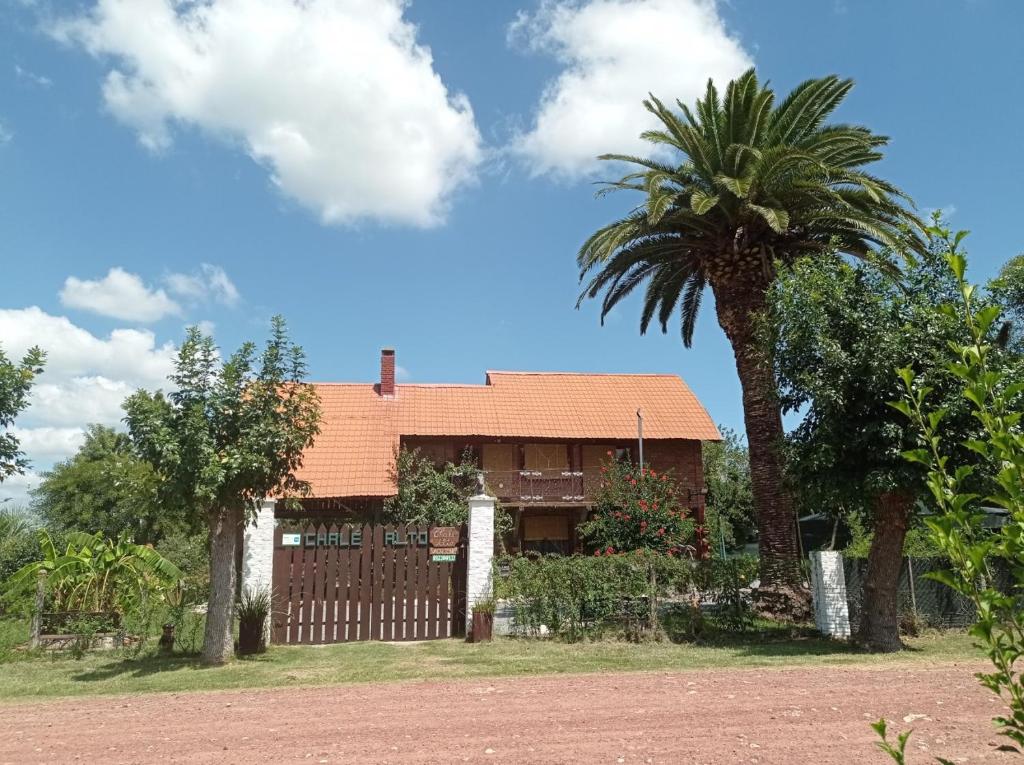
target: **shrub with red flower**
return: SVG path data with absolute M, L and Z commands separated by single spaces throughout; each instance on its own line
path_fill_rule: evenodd
M 679 498 L 685 495 L 670 474 L 639 468 L 625 460 L 610 460 L 602 469 L 602 480 L 596 496 L 596 511 L 592 520 L 580 525 L 580 533 L 595 555 L 607 555 L 638 550 L 673 556 L 687 556 L 693 553 L 694 526 Z

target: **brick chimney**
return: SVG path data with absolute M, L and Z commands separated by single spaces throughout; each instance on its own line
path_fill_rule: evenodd
M 379 395 L 386 397 L 393 397 L 395 394 L 395 351 L 391 348 L 385 348 L 381 350 Z

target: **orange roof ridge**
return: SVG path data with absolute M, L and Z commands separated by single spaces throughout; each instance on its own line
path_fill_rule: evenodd
M 681 379 L 680 375 L 671 373 L 640 373 L 586 372 L 562 371 L 526 371 L 504 370 L 486 370 L 486 374 L 534 376 L 589 376 L 594 377 L 598 376 L 607 377 L 669 377 Z

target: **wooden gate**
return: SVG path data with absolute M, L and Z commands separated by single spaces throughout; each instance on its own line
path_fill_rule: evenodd
M 431 530 L 427 527 L 341 524 L 274 530 L 272 641 L 279 644 L 315 644 L 369 640 L 401 641 L 443 638 L 465 635 L 466 592 L 466 527 L 456 528 L 457 543 L 454 549 L 430 548 Z

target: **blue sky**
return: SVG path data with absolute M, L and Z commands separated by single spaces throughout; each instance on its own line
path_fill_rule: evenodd
M 594 199 L 592 181 L 616 175 L 590 161 L 600 151 L 637 150 L 644 93 L 691 101 L 710 74 L 723 81 L 752 63 L 782 91 L 808 77 L 834 73 L 855 78 L 857 87 L 837 115 L 893 137 L 881 173 L 906 189 L 923 209 L 946 208 L 955 227 L 969 228 L 973 276 L 984 280 L 1024 245 L 1017 225 L 1024 160 L 1012 143 L 1024 121 L 1023 5 L 1015 0 L 863 1 L 522 0 L 518 2 L 358 0 L 209 0 L 181 5 L 165 0 L 66 2 L 0 0 L 0 344 L 15 354 L 34 341 L 51 352 L 51 364 L 19 429 L 37 471 L 72 452 L 87 421 L 117 422 L 119 398 L 138 385 L 157 386 L 186 324 L 204 321 L 224 348 L 264 335 L 269 315 L 281 312 L 308 353 L 313 380 L 374 380 L 380 346 L 394 346 L 408 382 L 481 382 L 485 368 L 679 373 L 719 422 L 739 429 L 743 420 L 733 362 L 708 297 L 692 350 L 683 350 L 676 331 L 638 335 L 636 304 L 625 305 L 601 328 L 593 305 L 576 312 L 575 250 L 588 233 L 629 207 L 631 199 Z M 17 497 L 35 478 L 31 474 L 0 489 Z

